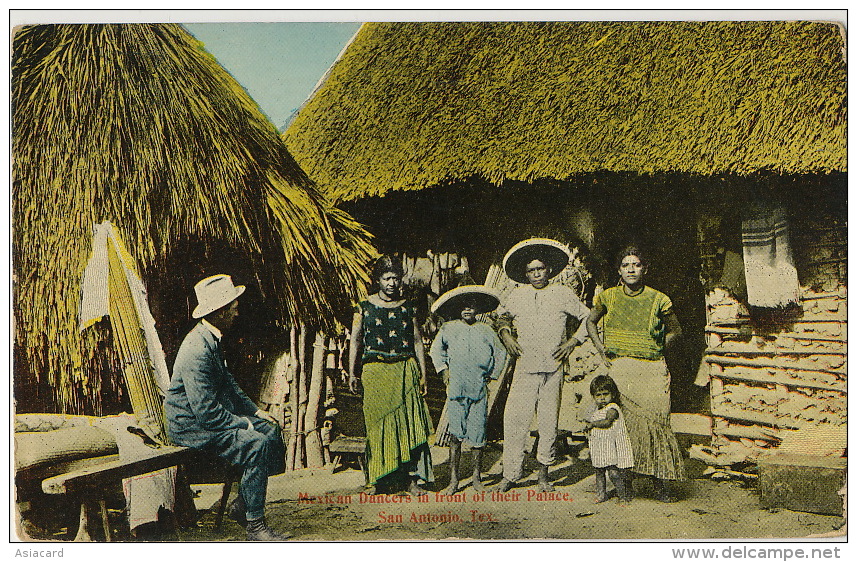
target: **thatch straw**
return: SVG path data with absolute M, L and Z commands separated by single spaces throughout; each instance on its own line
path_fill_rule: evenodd
M 476 176 L 499 185 L 507 180 L 568 179 L 587 172 L 684 172 L 707 175 L 725 173 L 748 174 L 762 170 L 786 173 L 845 171 L 846 167 L 846 126 L 844 40 L 837 25 L 814 22 L 545 22 L 446 23 L 366 23 L 332 69 L 326 81 L 300 111 L 284 135 L 288 148 L 308 174 L 337 200 L 384 194 L 391 190 L 419 189 Z
M 76 316 L 80 298 L 80 282 L 94 225 L 107 219 L 117 226 L 148 285 L 175 283 L 175 272 L 163 271 L 166 257 L 181 240 L 211 252 L 226 245 L 246 257 L 267 305 L 283 325 L 299 317 L 311 325 L 331 325 L 336 315 L 345 315 L 365 276 L 362 266 L 373 256 L 367 233 L 347 215 L 329 206 L 286 150 L 275 129 L 244 90 L 191 35 L 177 25 L 124 24 L 120 25 L 44 25 L 23 27 L 14 36 L 12 70 L 13 135 L 13 238 L 15 341 L 18 373 L 45 380 L 55 389 L 60 409 L 79 410 L 78 387 L 91 397 L 101 392 L 84 365 L 98 335 L 78 334 Z

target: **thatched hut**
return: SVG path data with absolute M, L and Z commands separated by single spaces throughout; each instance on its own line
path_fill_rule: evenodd
M 844 40 L 837 25 L 807 22 L 627 22 L 429 23 L 367 23 L 332 68 L 325 82 L 299 112 L 284 136 L 291 151 L 315 180 L 330 190 L 336 200 L 350 200 L 442 185 L 476 176 L 498 186 L 510 181 L 571 180 L 582 174 L 601 172 L 648 174 L 676 172 L 704 176 L 729 173 L 745 175 L 764 170 L 787 174 L 839 172 L 845 168 L 844 71 Z
M 330 206 L 287 151 L 273 126 L 239 84 L 181 26 L 156 24 L 29 25 L 15 30 L 12 60 L 14 389 L 17 412 L 46 411 L 95 414 L 110 413 L 122 409 L 125 392 L 115 360 L 103 361 L 111 352 L 108 321 L 79 333 L 77 316 L 84 266 L 89 255 L 94 224 L 112 221 L 139 267 L 169 362 L 186 330 L 194 301 L 192 285 L 204 275 L 225 272 L 249 287 L 244 301 L 240 363 L 257 365 L 284 329 L 301 322 L 316 328 L 328 327 L 349 314 L 350 304 L 364 280 L 363 267 L 373 251 L 366 231 L 347 214 Z
M 710 357 L 712 319 L 705 295 L 722 277 L 724 253 L 741 250 L 741 214 L 758 201 L 774 201 L 785 206 L 793 235 L 794 257 L 804 297 L 820 289 L 835 293 L 845 282 L 846 123 L 844 37 L 839 25 L 819 22 L 422 22 L 365 24 L 284 134 L 287 146 L 308 175 L 375 233 L 382 249 L 404 251 L 421 246 L 466 254 L 478 281 L 514 242 L 528 236 L 550 234 L 587 251 L 595 264 L 603 263 L 602 284 L 616 282 L 611 255 L 631 239 L 650 248 L 650 284 L 671 295 L 686 332 L 682 349 L 667 358 L 673 373 L 674 411 L 707 411 L 707 393 L 694 386 L 703 356 Z M 768 346 L 763 363 L 783 375 L 749 382 L 761 409 L 784 398 L 757 399 L 771 384 L 786 384 L 789 394 L 809 392 L 801 376 L 787 377 L 776 346 Z M 774 333 L 792 333 L 795 322 L 752 310 L 729 337 L 770 340 Z M 783 420 L 777 416 L 750 415 L 732 403 L 720 421 L 773 426 Z M 840 383 L 845 377 L 841 365 L 828 368 Z M 716 422 L 720 397 L 710 397 Z M 822 256 L 812 245 L 813 238 L 826 246 Z M 834 391 L 843 399 L 844 386 L 836 382 Z M 820 396 L 815 403 L 840 404 Z M 844 423 L 844 409 L 832 417 Z M 801 300 L 799 315 L 811 301 Z

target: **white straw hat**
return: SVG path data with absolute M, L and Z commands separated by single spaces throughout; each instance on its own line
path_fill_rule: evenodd
M 242 285 L 237 286 L 233 285 L 233 281 L 229 275 L 220 274 L 205 278 L 196 284 L 194 288 L 198 303 L 197 307 L 192 311 L 192 318 L 201 318 L 225 306 L 235 300 L 245 291 L 246 287 Z
M 464 300 L 472 300 L 477 314 L 480 314 L 493 311 L 499 306 L 500 301 L 499 297 L 494 291 L 483 285 L 465 285 L 453 289 L 443 294 L 431 307 L 432 312 L 436 313 L 446 318 L 451 318 L 459 314 Z
M 555 240 L 544 238 L 531 238 L 518 243 L 508 251 L 503 260 L 503 268 L 509 278 L 519 283 L 528 283 L 526 272 L 526 265 L 533 260 L 537 259 L 550 268 L 549 278 L 556 276 L 568 265 L 570 257 L 567 250 L 561 243 Z

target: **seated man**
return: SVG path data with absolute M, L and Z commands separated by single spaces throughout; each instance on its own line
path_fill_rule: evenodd
M 270 414 L 258 408 L 239 387 L 228 369 L 221 350 L 222 334 L 230 329 L 238 313 L 238 298 L 245 290 L 245 286 L 234 286 L 230 276 L 216 275 L 202 280 L 195 287 L 198 304 L 191 316 L 202 319 L 185 337 L 175 360 L 171 383 L 165 401 L 168 434 L 176 444 L 211 451 L 243 469 L 238 499 L 230 509 L 230 516 L 246 527 L 248 541 L 283 541 L 290 536 L 274 532 L 265 522 L 264 513 L 268 476 L 284 471 L 284 449 L 280 427 Z

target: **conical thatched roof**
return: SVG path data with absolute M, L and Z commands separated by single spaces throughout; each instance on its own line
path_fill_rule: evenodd
M 372 251 L 366 231 L 346 214 L 330 206 L 291 157 L 274 128 L 243 89 L 190 34 L 177 25 L 43 25 L 23 27 L 14 35 L 12 76 L 13 130 L 13 248 L 16 369 L 48 381 L 56 390 L 60 407 L 73 409 L 72 388 L 89 384 L 83 350 L 94 343 L 78 333 L 76 316 L 80 298 L 80 279 L 89 254 L 93 226 L 107 219 L 117 226 L 148 285 L 172 286 L 179 303 L 190 296 L 164 264 L 179 243 L 203 249 L 207 256 L 226 246 L 244 258 L 265 303 L 281 324 L 297 318 L 313 325 L 331 325 L 335 314 L 346 313 Z M 172 264 L 183 260 L 172 253 Z
M 477 176 L 499 185 L 506 180 L 567 179 L 585 172 L 685 172 L 706 175 L 724 173 L 747 174 L 762 170 L 786 173 L 845 171 L 846 167 L 846 128 L 844 40 L 837 25 L 811 22 L 591 22 L 439 23 L 366 23 L 316 93 L 303 107 L 284 136 L 290 151 L 310 176 L 339 200 L 426 187 Z

